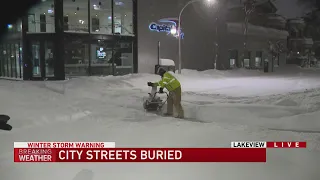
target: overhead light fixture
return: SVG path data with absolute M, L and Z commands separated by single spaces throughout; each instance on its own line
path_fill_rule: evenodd
M 120 2 L 115 2 L 115 5 L 122 6 L 124 5 L 124 3 L 119 1 Z
M 48 13 L 52 14 L 50 13 L 53 13 L 53 11 L 54 10 L 50 9 L 49 8 Z
M 95 10 L 100 10 L 100 6 L 97 6 L 95 3 L 93 6 L 94 11 Z
M 109 16 L 108 19 L 111 20 L 112 18 L 113 17 Z
M 76 12 L 73 14 L 78 14 Z
M 47 13 L 42 13 L 45 15 Z
M 172 26 L 170 32 L 172 35 L 176 35 L 177 34 L 177 30 L 175 26 Z
M 95 16 L 97 17 L 99 15 L 96 14 Z

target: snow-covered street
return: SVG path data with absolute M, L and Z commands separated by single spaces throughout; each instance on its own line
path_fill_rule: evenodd
M 264 74 L 254 71 L 237 70 L 233 71 L 211 71 L 199 72 L 188 70 L 184 70 L 182 75 L 176 75 L 182 84 L 183 92 L 183 104 L 187 117 L 194 118 L 199 121 L 178 120 L 174 118 L 162 117 L 145 113 L 142 106 L 142 99 L 150 90 L 145 82 L 159 80 L 159 76 L 147 74 L 137 74 L 118 77 L 84 77 L 74 78 L 61 82 L 48 81 L 44 82 L 16 81 L 0 80 L 0 104 L 1 114 L 7 114 L 11 116 L 10 124 L 14 127 L 10 132 L 0 131 L 0 168 L 1 180 L 100 180 L 104 179 L 161 180 L 165 179 L 184 180 L 205 179 L 229 180 L 233 178 L 240 180 L 319 180 L 320 154 L 320 71 L 294 69 L 277 73 Z M 267 163 L 256 164 L 252 163 L 139 163 L 83 163 L 13 164 L 13 141 L 115 141 L 117 147 L 229 147 L 231 141 L 307 141 L 308 145 L 307 149 L 268 149 Z

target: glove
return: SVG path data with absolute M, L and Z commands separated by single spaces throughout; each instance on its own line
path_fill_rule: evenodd
M 160 94 L 164 93 L 163 88 L 160 88 L 159 91 Z
M 147 85 L 152 87 L 153 85 L 153 83 L 152 82 L 148 82 Z

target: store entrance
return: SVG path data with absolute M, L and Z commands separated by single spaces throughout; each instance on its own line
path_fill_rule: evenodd
M 35 41 L 31 41 L 31 52 L 32 74 L 33 78 L 39 78 L 43 79 L 54 76 L 54 71 L 53 44 L 52 42 L 44 40 L 39 40 Z
M 97 43 L 91 43 L 91 53 L 92 53 L 90 66 L 91 70 L 91 75 L 123 75 L 133 73 L 133 41 L 102 41 L 102 40 Z

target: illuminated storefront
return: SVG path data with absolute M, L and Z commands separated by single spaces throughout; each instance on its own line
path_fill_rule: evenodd
M 59 80 L 63 80 L 67 76 L 108 75 L 120 75 L 137 72 L 137 5 L 136 0 L 46 0 L 28 11 L 28 15 L 23 18 L 17 24 L 7 25 L 10 30 L 7 36 L 0 45 L 0 76 L 7 78 L 20 78 L 26 80 L 42 80 L 46 79 Z

